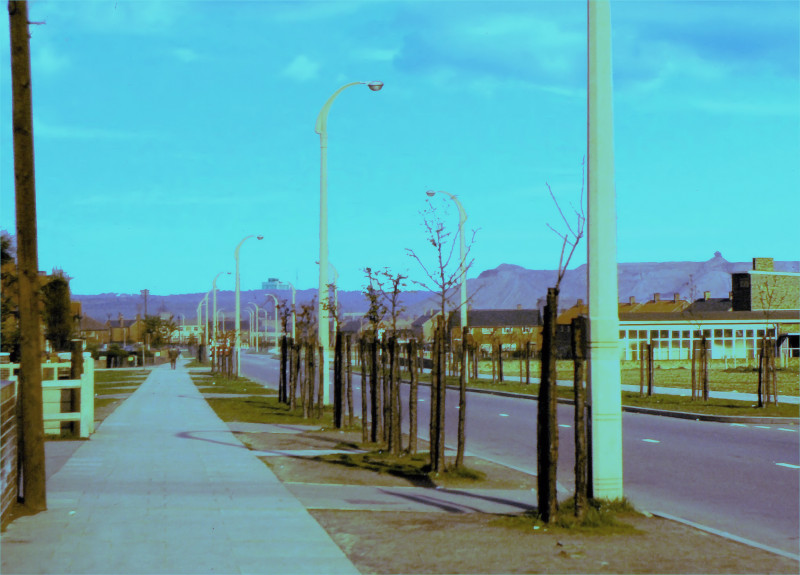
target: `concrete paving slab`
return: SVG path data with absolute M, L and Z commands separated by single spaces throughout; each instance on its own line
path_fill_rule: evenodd
M 97 430 L 48 481 L 48 511 L 15 520 L 2 537 L 2 573 L 358 573 L 354 566 L 301 504 L 259 459 L 243 446 L 203 400 L 184 369 L 171 370 L 168 366 L 154 369 L 146 381 Z

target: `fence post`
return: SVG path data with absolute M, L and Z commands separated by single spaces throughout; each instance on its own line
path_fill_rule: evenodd
M 83 372 L 81 376 L 80 399 L 80 412 L 81 416 L 80 423 L 80 437 L 87 437 L 94 432 L 94 366 L 94 362 L 90 352 L 83 352 L 84 364 Z

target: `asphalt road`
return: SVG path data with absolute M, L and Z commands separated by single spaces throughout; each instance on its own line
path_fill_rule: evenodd
M 623 413 L 624 492 L 636 507 L 653 512 L 662 512 L 796 555 L 800 552 L 800 436 L 797 426 L 736 424 L 694 421 L 640 414 Z M 536 401 L 474 393 L 468 394 L 467 453 L 536 474 Z M 559 405 L 558 416 L 560 431 L 559 485 L 563 495 L 568 496 L 573 485 L 573 408 L 567 405 Z M 244 375 L 277 389 L 278 362 L 265 356 L 244 355 L 242 365 Z M 448 446 L 455 447 L 458 406 L 458 392 L 447 391 L 446 436 Z M 421 385 L 419 395 L 419 436 L 428 438 L 428 388 Z M 360 414 L 360 378 L 353 374 L 355 412 Z M 407 385 L 403 391 L 404 412 L 407 418 Z

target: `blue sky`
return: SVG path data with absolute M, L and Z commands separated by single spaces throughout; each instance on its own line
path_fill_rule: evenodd
M 31 29 L 40 269 L 63 268 L 72 278 L 72 293 L 205 293 L 218 272 L 234 270 L 234 248 L 245 235 L 264 233 L 265 241 L 248 240 L 241 250 L 242 289 L 256 289 L 268 276 L 296 282 L 299 288 L 317 287 L 319 246 L 319 139 L 313 128 L 320 107 L 339 86 L 352 81 L 383 80 L 386 88 L 375 93 L 360 85 L 341 93 L 329 115 L 329 250 L 343 289 L 360 289 L 364 267 L 387 267 L 421 279 L 419 266 L 405 253 L 411 247 L 430 260 L 420 215 L 428 188 L 458 194 L 468 214 L 467 228 L 476 230 L 471 277 L 506 262 L 534 269 L 555 269 L 561 241 L 545 224 L 560 225 L 546 182 L 566 207 L 578 201 L 586 142 L 586 3 L 582 1 L 248 1 L 32 1 L 30 20 L 47 22 Z M 612 1 L 618 261 L 705 261 L 718 249 L 729 261 L 746 261 L 755 256 L 800 260 L 797 241 L 800 170 L 800 7 L 796 1 L 643 1 Z M 8 24 L 0 40 L 0 228 L 15 231 Z M 440 193 L 436 199 L 456 229 L 458 213 Z M 579 249 L 570 267 L 585 263 L 585 245 Z M 233 289 L 233 276 L 220 278 L 218 288 Z

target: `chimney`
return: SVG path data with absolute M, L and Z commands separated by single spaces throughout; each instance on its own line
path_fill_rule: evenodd
M 733 299 L 733 291 L 729 291 L 729 295 L 728 299 L 732 301 Z
M 583 299 L 579 298 L 577 301 L 576 305 L 579 306 L 583 306 Z
M 774 263 L 773 258 L 753 258 L 753 271 L 774 271 Z
M 678 293 L 674 293 L 673 299 L 674 303 L 678 303 L 680 299 L 680 297 Z
M 710 299 L 710 291 L 704 291 L 703 294 L 703 298 L 706 302 L 707 301 Z
M 522 308 L 522 304 L 517 304 L 516 308 L 517 310 L 521 310 Z
M 660 302 L 660 293 L 654 293 L 653 298 L 654 302 L 656 303 Z
M 635 305 L 635 296 L 630 296 L 629 299 L 629 304 L 631 305 Z

